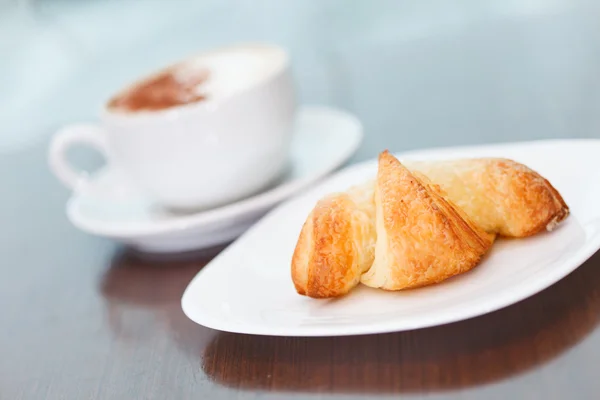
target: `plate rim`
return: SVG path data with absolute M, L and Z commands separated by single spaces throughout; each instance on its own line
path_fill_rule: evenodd
M 278 329 L 270 325 L 265 327 L 255 324 L 248 325 L 242 329 L 235 323 L 231 323 L 225 320 L 215 320 L 209 315 L 204 315 L 202 319 L 198 318 L 198 313 L 191 310 L 194 287 L 198 284 L 200 275 L 205 272 L 207 268 L 215 268 L 214 261 L 226 254 L 229 249 L 224 250 L 200 270 L 190 281 L 181 298 L 181 309 L 189 319 L 198 324 L 216 330 L 242 334 L 290 337 L 324 337 L 378 334 L 428 328 L 466 320 L 490 313 L 520 302 L 550 287 L 577 269 L 600 249 L 600 234 L 591 240 L 584 243 L 572 257 L 572 262 L 563 264 L 561 268 L 554 269 L 553 273 L 545 275 L 533 282 L 519 282 L 509 295 L 492 297 L 490 302 L 474 302 L 463 311 L 451 313 L 426 320 L 416 324 L 400 326 L 396 319 L 391 322 L 377 323 L 375 328 L 370 324 L 342 325 L 333 325 L 323 328 L 304 328 L 300 326 L 284 326 Z M 548 139 L 463 146 L 452 146 L 413 150 L 394 154 L 398 157 L 403 157 L 427 153 L 466 151 L 474 149 L 491 148 L 514 146 L 518 147 L 539 144 L 592 144 L 600 148 L 600 139 L 581 138 L 583 139 Z M 344 168 L 329 177 L 314 189 L 329 182 L 341 174 L 357 169 L 364 168 L 376 161 L 371 159 Z M 295 196 L 282 203 L 268 213 L 264 218 L 295 200 Z M 241 239 L 259 224 L 257 224 L 237 239 Z

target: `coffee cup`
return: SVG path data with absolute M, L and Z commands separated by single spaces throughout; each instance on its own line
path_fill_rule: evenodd
M 102 153 L 111 167 L 119 169 L 136 186 L 165 207 L 177 209 L 207 208 L 234 201 L 259 191 L 275 181 L 284 171 L 288 160 L 296 104 L 289 55 L 283 48 L 269 44 L 245 44 L 211 50 L 177 63 L 137 81 L 118 92 L 103 105 L 99 124 L 74 124 L 59 130 L 53 137 L 49 151 L 49 164 L 56 176 L 69 188 L 76 191 L 87 183 L 87 175 L 73 167 L 66 159 L 66 152 L 74 146 L 81 145 L 93 147 Z

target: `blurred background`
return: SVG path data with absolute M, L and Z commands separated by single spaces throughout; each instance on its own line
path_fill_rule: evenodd
M 30 221 L 48 213 L 37 203 L 41 192 L 48 208 L 62 209 L 68 193 L 47 170 L 46 151 L 51 134 L 66 123 L 96 120 L 101 106 L 110 95 L 135 78 L 193 54 L 219 45 L 247 41 L 268 41 L 288 47 L 292 55 L 294 75 L 300 103 L 334 105 L 353 112 L 364 122 L 366 139 L 352 161 L 358 161 L 373 157 L 384 148 L 397 151 L 426 147 L 565 137 L 600 137 L 600 2 L 590 0 L 273 0 L 0 0 L 0 181 L 18 188 L 20 192 L 6 192 L 0 217 L 6 217 L 26 207 L 31 210 Z M 102 162 L 100 156 L 82 147 L 72 155 L 80 166 L 93 168 Z M 45 220 L 47 227 L 36 226 L 36 232 L 55 229 L 55 220 Z M 0 240 L 13 240 L 9 230 L 2 230 Z
M 96 119 L 102 102 L 113 92 L 136 77 L 194 53 L 219 45 L 244 41 L 271 41 L 291 49 L 300 102 L 336 105 L 357 114 L 365 124 L 367 139 L 354 160 L 372 157 L 384 146 L 396 151 L 420 147 L 561 137 L 599 137 L 600 119 L 600 2 L 576 0 L 417 0 L 59 0 L 0 0 L 0 149 L 5 155 L 47 141 L 54 129 L 68 122 Z

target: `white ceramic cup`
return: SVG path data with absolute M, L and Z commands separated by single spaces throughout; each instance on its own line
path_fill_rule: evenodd
M 249 44 L 222 48 L 204 53 L 177 64 L 207 68 L 211 74 L 207 82 L 207 100 L 156 110 L 124 111 L 109 106 L 110 100 L 103 107 L 100 124 L 78 124 L 67 126 L 54 135 L 49 151 L 49 161 L 52 171 L 68 187 L 76 191 L 88 179 L 86 174 L 73 168 L 66 159 L 66 151 L 74 145 L 86 145 L 99 150 L 113 167 L 121 170 L 138 187 L 164 206 L 177 209 L 205 208 L 237 200 L 260 190 L 276 180 L 284 171 L 288 159 L 296 104 L 289 57 L 285 50 L 277 46 L 264 44 Z M 123 90 L 115 98 L 151 78 L 147 77 Z

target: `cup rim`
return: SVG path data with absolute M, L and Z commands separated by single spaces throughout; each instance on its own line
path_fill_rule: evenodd
M 261 42 L 244 42 L 210 48 L 190 55 L 184 58 L 179 59 L 127 83 L 115 91 L 104 101 L 101 111 L 101 117 L 119 120 L 137 120 L 159 118 L 172 118 L 180 115 L 197 111 L 213 111 L 220 107 L 220 105 L 227 102 L 256 88 L 264 85 L 273 80 L 289 68 L 290 62 L 290 55 L 288 50 L 284 47 L 273 43 Z M 244 49 L 246 48 L 259 48 L 272 50 L 278 52 L 281 58 L 281 61 L 275 70 L 264 77 L 253 82 L 246 87 L 232 94 L 216 100 L 211 100 L 210 102 L 202 101 L 178 105 L 157 110 L 142 110 L 130 112 L 117 111 L 108 107 L 109 103 L 115 98 L 124 93 L 129 89 L 134 87 L 178 65 L 183 64 L 191 60 L 212 54 L 237 49 Z

